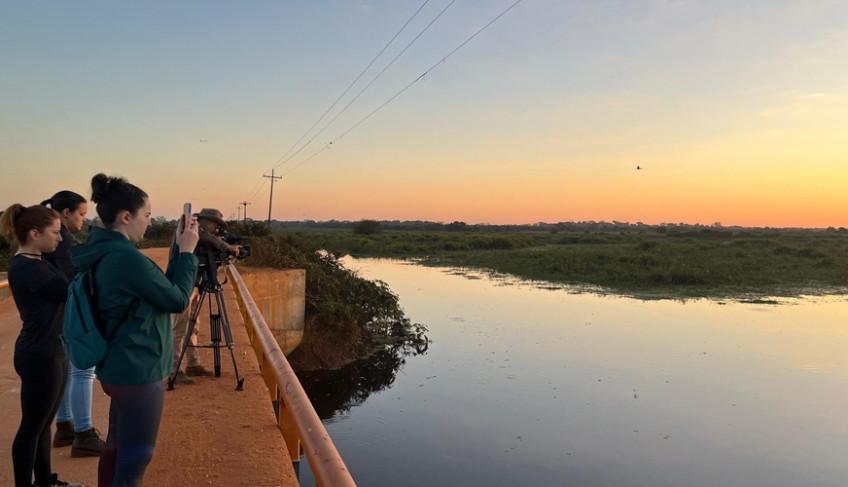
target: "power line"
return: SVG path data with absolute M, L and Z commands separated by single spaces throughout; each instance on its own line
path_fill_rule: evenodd
M 325 150 L 331 148 L 334 143 L 338 141 L 351 132 L 419 81 L 423 79 L 440 65 L 445 63 L 450 57 L 461 49 L 520 3 L 523 0 L 517 0 L 502 11 L 490 21 L 461 43 L 447 54 L 441 58 L 420 75 L 348 129 L 331 141 L 327 143 L 311 155 L 286 171 L 283 176 L 287 175 L 312 160 Z M 278 163 L 273 167 L 278 167 L 292 158 L 296 152 L 283 161 Z M 297 151 L 298 153 L 311 143 L 318 134 L 316 134 L 313 138 Z M 416 38 L 420 37 L 420 33 Z M 322 130 L 326 129 L 326 125 Z M 439 15 L 445 11 L 443 10 Z
M 251 204 L 250 202 L 246 201 L 242 202 L 239 204 L 244 206 L 244 212 L 243 221 L 246 221 L 247 219 L 247 205 Z
M 493 19 L 435 63 L 424 72 L 356 123 L 337 137 L 323 146 L 322 148 L 284 173 L 285 176 L 308 162 L 325 150 L 329 148 L 336 142 L 355 129 L 399 96 L 416 83 L 427 76 L 430 72 L 446 62 L 448 58 L 461 49 L 477 36 L 502 17 L 523 0 L 517 0 L 500 13 Z
M 367 71 L 405 29 L 429 2 L 431 0 L 425 0 L 421 5 L 377 54 L 355 78 L 330 106 L 313 124 L 272 167 L 272 170 L 295 156 L 313 141 L 317 134 L 293 154 L 289 154 L 327 115 L 362 77 Z M 245 199 L 255 199 L 258 195 L 265 183 L 267 183 L 265 177 L 260 177 L 258 183 L 248 192 L 249 196 Z
M 366 86 L 350 101 L 326 124 L 305 144 L 296 152 L 287 159 L 279 163 L 274 167 L 278 167 L 292 158 L 311 143 L 316 137 L 322 133 L 342 114 L 375 82 L 384 74 L 386 70 L 394 64 L 397 59 L 409 49 L 415 41 L 421 37 L 444 13 L 457 0 L 452 0 L 412 39 Z
M 258 182 L 248 194 L 244 199 L 250 200 L 254 200 L 258 198 L 261 194 L 263 189 L 268 182 L 264 177 L 260 177 Z
M 306 146 L 314 140 L 314 137 L 296 152 L 287 158 L 289 154 L 327 115 L 351 89 L 362 77 L 411 22 L 430 1 L 426 0 L 424 2 L 406 22 L 367 65 L 359 74 L 314 123 L 292 146 L 277 162 L 274 167 L 281 165 L 296 155 Z
M 275 180 L 282 179 L 282 176 L 274 176 L 274 169 L 272 169 L 270 176 L 266 175 L 262 176 L 265 178 L 269 178 L 271 182 L 271 187 L 270 192 L 269 203 L 268 216 L 267 223 L 270 229 L 270 224 L 272 208 L 273 194 L 273 189 Z

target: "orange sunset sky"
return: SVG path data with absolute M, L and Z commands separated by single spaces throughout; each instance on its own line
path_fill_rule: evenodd
M 545 0 L 381 1 L 340 2 L 149 2 L 129 4 L 19 2 L 5 6 L 0 22 L 0 205 L 37 203 L 63 188 L 89 196 L 89 180 L 96 171 L 122 175 L 150 193 L 154 215 L 176 218 L 185 200 L 200 207 L 217 207 L 229 218 L 241 217 L 246 200 L 248 218 L 267 219 L 271 170 L 283 177 L 274 184 L 272 218 L 279 220 L 421 220 L 496 224 L 595 220 L 789 227 L 848 226 L 848 12 L 848 1 Z

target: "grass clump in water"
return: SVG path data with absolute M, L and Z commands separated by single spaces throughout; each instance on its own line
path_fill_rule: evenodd
M 742 296 L 821 294 L 843 292 L 848 274 L 848 245 L 843 234 L 818 230 L 768 231 L 747 231 L 653 232 L 648 231 L 556 232 L 526 232 L 481 234 L 472 232 L 387 232 L 366 237 L 355 237 L 344 231 L 312 231 L 302 234 L 340 255 L 347 253 L 361 257 L 388 257 L 412 259 L 426 265 L 463 267 L 513 275 L 524 279 L 571 285 L 599 286 L 611 292 L 648 297 L 704 297 L 721 299 Z

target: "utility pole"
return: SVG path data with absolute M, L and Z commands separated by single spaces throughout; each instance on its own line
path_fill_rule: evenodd
M 282 176 L 274 176 L 274 169 L 272 169 L 271 176 L 263 175 L 263 177 L 271 179 L 271 184 L 269 201 L 268 218 L 267 223 L 270 230 L 271 211 L 272 209 L 273 192 L 274 182 L 278 179 L 282 179 Z
M 243 221 L 247 222 L 246 221 L 246 217 L 247 205 L 251 203 L 245 201 L 239 204 L 244 206 L 244 212 Z

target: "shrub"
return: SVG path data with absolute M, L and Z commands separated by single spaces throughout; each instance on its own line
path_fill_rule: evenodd
M 379 222 L 375 220 L 360 220 L 354 224 L 352 229 L 354 234 L 365 235 L 373 235 L 381 233 L 382 230 Z
M 248 220 L 246 221 L 229 221 L 228 224 L 227 231 L 232 234 L 245 237 L 264 237 L 270 235 L 270 231 L 265 221 Z
M 252 240 L 252 256 L 244 261 L 246 265 L 286 269 L 301 268 L 306 269 L 306 341 L 311 335 L 333 342 L 340 350 L 331 352 L 352 359 L 360 358 L 387 345 L 407 344 L 415 347 L 428 343 L 423 325 L 411 323 L 400 308 L 397 297 L 384 282 L 366 280 L 343 266 L 334 253 L 320 249 L 308 239 L 291 233 L 285 233 Z M 297 349 L 293 355 L 297 358 Z

